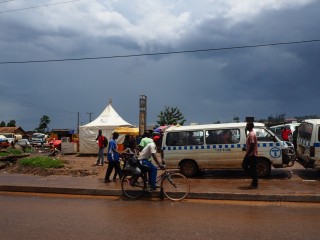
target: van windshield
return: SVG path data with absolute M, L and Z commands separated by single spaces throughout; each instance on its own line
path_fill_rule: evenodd
M 4 133 L 3 135 L 7 138 L 14 138 L 14 135 L 10 133 Z
M 38 133 L 36 133 L 31 136 L 34 138 L 43 138 L 44 136 L 45 135 Z
M 313 125 L 309 123 L 304 122 L 306 123 L 301 123 L 298 129 L 298 131 L 299 137 L 303 138 L 307 140 L 311 140 L 312 133 L 313 127 Z
M 258 142 L 273 142 L 274 140 L 274 136 L 271 134 L 272 133 L 263 128 L 255 128 L 253 129 L 256 134 Z M 281 137 L 280 136 L 276 136 L 279 137 L 281 140 Z M 247 134 L 248 136 L 248 132 L 247 130 Z

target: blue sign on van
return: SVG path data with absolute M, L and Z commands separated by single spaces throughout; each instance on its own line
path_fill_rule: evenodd
M 281 157 L 281 149 L 277 148 L 278 147 L 273 147 L 270 151 L 270 156 L 274 158 L 278 158 Z

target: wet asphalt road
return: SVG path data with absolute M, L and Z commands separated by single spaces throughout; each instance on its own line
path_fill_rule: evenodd
M 1 239 L 7 240 L 26 239 L 78 239 L 167 239 L 235 239 L 239 240 L 256 239 L 306 239 L 310 240 L 319 238 L 318 230 L 320 226 L 320 204 L 314 203 L 277 203 L 255 202 L 220 201 L 188 200 L 176 203 L 169 201 L 161 201 L 157 199 L 139 200 L 131 201 L 116 197 L 98 197 L 63 195 L 9 193 L 1 192 L 0 197 L 0 205 L 1 219 L 0 223 Z

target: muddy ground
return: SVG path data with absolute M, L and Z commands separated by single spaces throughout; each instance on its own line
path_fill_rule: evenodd
M 54 169 L 47 169 L 31 167 L 23 167 L 18 164 L 19 159 L 16 160 L 9 164 L 4 168 L 0 170 L 0 173 L 10 173 L 27 174 L 43 176 L 56 175 L 82 176 L 95 176 L 106 173 L 105 171 L 107 164 L 104 166 L 95 166 L 97 156 L 82 156 L 77 154 L 71 155 L 63 155 L 59 154 L 59 155 L 53 158 L 58 158 L 62 160 L 64 164 L 64 168 Z M 40 153 L 36 153 L 39 155 Z M 31 154 L 34 155 L 36 154 Z

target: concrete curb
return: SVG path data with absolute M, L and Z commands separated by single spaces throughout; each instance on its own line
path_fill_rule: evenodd
M 3 185 L 1 186 L 0 187 L 0 191 L 15 192 L 22 192 L 43 193 L 62 194 L 66 194 L 83 195 L 104 196 L 122 196 L 122 191 L 120 190 L 105 190 L 99 189 L 71 188 L 48 187 L 28 186 L 13 186 Z
M 227 200 L 250 201 L 257 201 L 280 202 L 311 202 L 320 203 L 320 195 L 300 194 L 284 194 L 280 195 L 272 194 L 248 193 L 244 193 L 214 192 L 198 193 L 194 192 L 190 192 L 187 199 L 194 199 L 217 200 Z M 97 189 L 75 188 L 48 187 L 30 186 L 20 186 L 0 185 L 0 191 L 13 192 L 23 192 L 59 194 L 89 195 L 96 196 L 123 196 L 121 189 Z M 159 192 L 145 194 L 152 197 L 159 197 Z
M 229 200 L 250 201 L 258 201 L 279 202 L 320 202 L 320 196 L 311 195 L 287 194 L 283 195 L 269 194 L 255 194 L 223 193 L 190 193 L 188 197 L 188 198 L 195 199 L 221 200 Z

